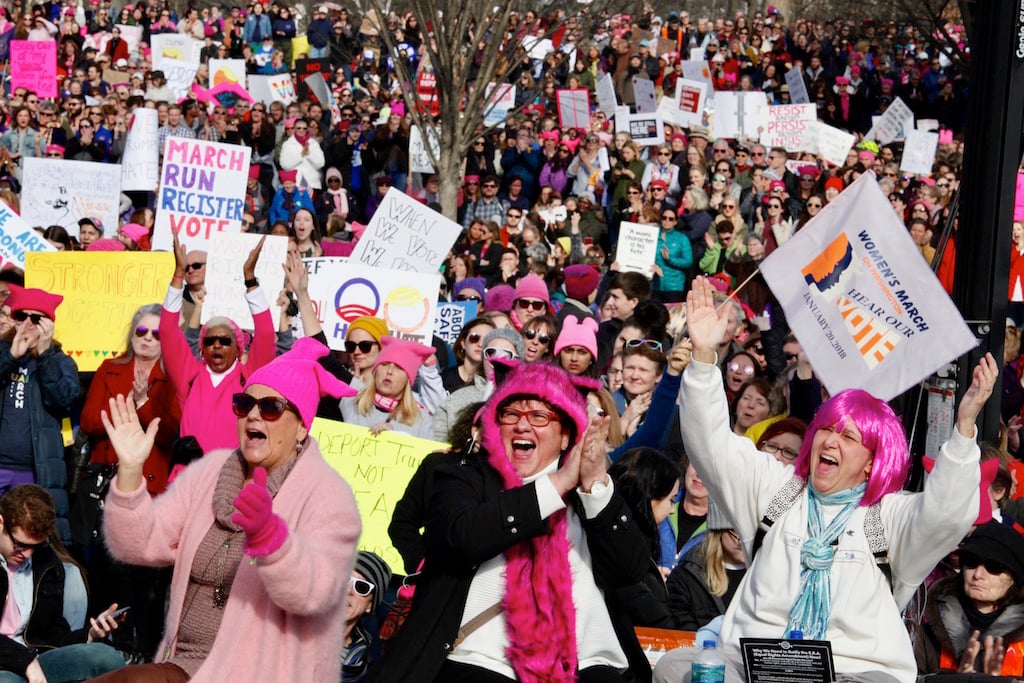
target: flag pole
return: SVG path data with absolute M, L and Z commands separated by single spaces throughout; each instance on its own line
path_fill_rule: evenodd
M 736 297 L 752 279 L 760 273 L 759 268 L 756 268 L 733 292 L 728 295 L 728 298 L 736 298 Z M 719 305 L 716 309 L 716 314 L 726 305 L 727 301 Z

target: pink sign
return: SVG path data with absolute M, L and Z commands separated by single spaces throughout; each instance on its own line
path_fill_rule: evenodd
M 57 87 L 56 42 L 51 41 L 12 40 L 11 45 L 11 90 L 21 87 L 25 88 L 43 98 L 54 98 L 58 95 Z

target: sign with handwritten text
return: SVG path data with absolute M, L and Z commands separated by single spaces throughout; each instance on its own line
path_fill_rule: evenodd
M 18 88 L 25 88 L 43 98 L 53 98 L 57 96 L 56 41 L 12 40 L 10 44 L 11 50 L 10 77 L 11 92 Z
M 27 254 L 26 286 L 39 288 L 64 297 L 55 322 L 55 338 L 60 340 L 65 351 L 77 364 L 79 371 L 95 371 L 104 360 L 124 352 L 128 327 L 135 312 L 142 305 L 162 302 L 175 267 L 173 254 L 166 252 L 53 252 Z
M 140 107 L 135 109 L 131 116 L 121 163 L 121 190 L 151 191 L 157 186 L 159 179 L 159 127 L 157 110 Z
M 254 330 L 254 323 L 245 296 L 246 288 L 244 284 L 243 266 L 251 251 L 263 236 L 256 233 L 230 233 L 221 232 L 212 234 L 209 243 L 205 281 L 206 294 L 200 319 L 204 325 L 213 316 L 225 316 L 236 322 L 243 329 Z M 277 293 L 282 289 L 284 276 L 282 267 L 287 257 L 288 237 L 279 235 L 267 235 L 254 271 L 268 300 L 275 325 L 280 318 L 280 307 L 277 300 Z
M 437 272 L 442 264 L 446 255 L 462 231 L 461 226 L 395 188 L 391 188 L 368 224 L 365 232 L 352 253 L 350 260 L 370 266 L 423 273 Z
M 85 217 L 100 219 L 104 226 L 111 226 L 106 232 L 106 237 L 113 237 L 118 223 L 122 173 L 120 165 L 50 158 L 26 157 L 23 166 L 22 215 L 26 222 L 34 226 L 60 225 L 66 229 L 70 235 L 78 236 L 78 220 Z
M 311 433 L 318 443 L 325 460 L 343 477 L 353 490 L 363 525 L 359 549 L 373 552 L 386 561 L 395 571 L 400 571 L 404 564 L 398 552 L 393 546 L 387 531 L 392 519 L 395 505 L 403 496 L 410 480 L 425 456 L 433 452 L 447 449 L 449 445 L 414 437 L 394 431 L 386 431 L 374 437 L 366 427 L 317 418 L 312 424 Z
M 659 228 L 653 225 L 646 225 L 629 222 L 623 222 L 620 227 L 620 232 L 616 255 L 621 270 L 641 273 L 649 278 L 651 277 L 651 267 L 655 262 Z

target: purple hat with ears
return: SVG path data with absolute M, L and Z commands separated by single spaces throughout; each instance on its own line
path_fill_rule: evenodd
M 330 349 L 310 336 L 297 339 L 291 350 L 255 371 L 247 380 L 247 386 L 260 384 L 275 390 L 296 407 L 304 425 L 309 429 L 315 416 L 320 399 L 328 395 L 338 398 L 355 396 L 357 391 L 331 374 L 318 363 L 317 359 L 328 354 Z

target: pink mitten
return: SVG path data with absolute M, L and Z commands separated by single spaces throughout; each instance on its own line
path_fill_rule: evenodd
M 234 506 L 238 511 L 232 517 L 232 521 L 242 527 L 246 537 L 245 552 L 253 557 L 262 557 L 273 553 L 282 546 L 288 536 L 288 529 L 283 519 L 274 513 L 272 507 L 273 502 L 266 485 L 267 473 L 266 468 L 258 467 L 254 473 L 252 482 L 244 487 L 234 501 Z

